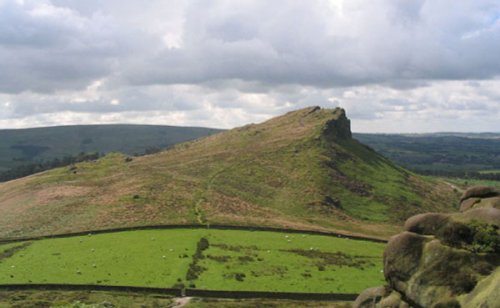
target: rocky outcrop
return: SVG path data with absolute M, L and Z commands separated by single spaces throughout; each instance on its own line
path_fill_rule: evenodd
M 344 109 L 338 108 L 334 111 L 337 113 L 336 118 L 331 120 L 327 122 L 323 130 L 323 134 L 326 138 L 330 140 L 347 139 L 351 139 L 352 137 L 351 126 L 350 121 L 347 117 Z
M 384 273 L 388 286 L 369 289 L 361 294 L 355 302 L 354 307 L 469 307 L 496 308 L 500 307 L 500 224 L 500 194 L 497 189 L 489 187 L 473 187 L 465 192 L 461 199 L 461 212 L 453 214 L 430 213 L 413 216 L 406 221 L 403 232 L 391 238 L 384 252 Z

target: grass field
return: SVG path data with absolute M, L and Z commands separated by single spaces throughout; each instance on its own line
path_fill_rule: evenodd
M 0 260 L 0 284 L 29 283 L 90 284 L 159 287 L 172 287 L 179 284 L 200 289 L 335 293 L 357 293 L 368 287 L 382 284 L 384 280 L 381 272 L 383 244 L 320 235 L 290 234 L 275 232 L 193 229 L 178 229 L 174 230 L 158 230 L 134 231 L 33 241 L 27 246 Z M 0 253 L 13 249 L 13 244 L 0 245 Z M 207 243 L 200 249 L 200 242 Z
M 487 186 L 500 187 L 500 181 L 472 179 L 452 178 L 450 177 L 433 177 L 448 182 L 458 186 L 463 189 L 477 185 Z
M 500 170 L 498 169 L 494 170 L 482 170 L 478 172 L 481 174 L 500 174 Z

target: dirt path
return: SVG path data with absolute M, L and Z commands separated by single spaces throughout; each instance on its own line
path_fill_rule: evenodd
M 205 197 L 206 193 L 212 189 L 212 185 L 216 178 L 222 173 L 226 170 L 226 168 L 222 168 L 211 175 L 207 181 L 205 185 L 205 188 L 197 202 L 195 204 L 194 209 L 197 221 L 201 224 L 205 224 L 207 223 L 205 215 L 203 213 L 201 206 L 206 200 L 207 198 Z
M 173 307 L 172 305 L 172 308 L 179 308 L 184 307 L 191 301 L 192 297 L 182 297 L 178 298 L 174 298 L 175 303 Z
M 445 181 L 443 182 L 445 183 L 453 189 L 457 190 L 458 192 L 462 192 L 465 190 L 449 182 Z

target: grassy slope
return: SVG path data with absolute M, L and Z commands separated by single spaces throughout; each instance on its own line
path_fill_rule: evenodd
M 182 142 L 206 136 L 219 130 L 206 128 L 138 125 L 79 125 L 77 126 L 66 126 L 9 130 L 0 130 L 0 171 L 6 170 L 17 165 L 23 164 L 23 161 L 13 161 L 14 158 L 28 161 L 41 160 L 48 160 L 56 158 L 61 158 L 66 155 L 75 155 L 81 152 L 96 152 L 105 153 L 115 151 L 131 154 L 138 153 L 143 153 L 147 147 L 167 147 Z M 15 148 L 19 146 L 34 146 L 39 148 L 25 148 L 24 152 L 21 148 Z
M 157 287 L 172 287 L 181 280 L 186 286 L 193 283 L 200 289 L 263 291 L 357 293 L 368 287 L 383 283 L 383 276 L 381 272 L 383 244 L 326 236 L 226 230 L 186 229 L 135 231 L 33 241 L 29 246 L 0 262 L 0 284 L 25 283 L 55 283 L 121 285 Z M 186 275 L 198 242 L 203 237 L 209 241 L 210 247 L 202 253 L 205 257 L 198 264 L 207 269 L 195 281 L 186 281 Z M 240 281 L 234 278 L 237 272 L 246 276 Z
M 456 197 L 449 186 L 430 179 L 422 179 L 396 166 L 353 139 L 335 137 L 348 126 L 342 110 L 321 110 L 309 108 L 287 114 L 258 125 L 249 125 L 176 146 L 172 149 L 155 155 L 145 156 L 126 163 L 123 155 L 112 154 L 98 161 L 78 164 L 76 173 L 66 168 L 60 168 L 22 179 L 0 184 L 0 236 L 12 236 L 55 233 L 132 225 L 176 223 L 211 223 L 278 226 L 282 227 L 341 231 L 372 236 L 387 237 L 399 228 L 393 223 L 419 212 L 451 210 Z

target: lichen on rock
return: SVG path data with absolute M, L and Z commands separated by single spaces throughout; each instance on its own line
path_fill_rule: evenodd
M 453 214 L 430 213 L 413 216 L 406 221 L 403 232 L 391 238 L 384 252 L 384 273 L 388 286 L 369 289 L 369 292 L 363 292 L 355 303 L 354 307 L 467 307 L 496 308 L 500 307 L 500 193 L 496 188 L 482 187 L 472 187 L 464 193 L 461 199 L 461 212 Z

